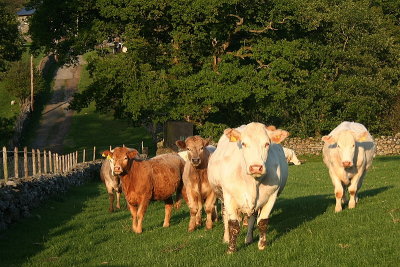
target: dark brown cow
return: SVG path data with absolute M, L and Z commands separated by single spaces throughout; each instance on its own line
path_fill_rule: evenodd
M 181 179 L 185 163 L 183 159 L 176 154 L 165 154 L 157 156 L 148 160 L 142 160 L 138 159 L 138 151 L 134 149 L 130 150 L 124 147 L 116 147 L 113 152 L 107 151 L 102 152 L 106 155 L 110 157 L 114 164 L 114 173 L 120 175 L 122 184 L 122 188 L 126 198 L 132 217 L 132 230 L 136 233 L 142 233 L 142 222 L 147 208 L 149 204 L 150 200 L 163 200 L 165 203 L 165 215 L 163 227 L 168 227 L 169 225 L 173 203 L 172 195 L 176 193 L 179 200 L 183 184 Z
M 179 140 L 175 142 L 179 148 L 187 150 L 187 155 L 188 159 L 186 162 L 182 179 L 185 187 L 190 211 L 190 220 L 188 228 L 188 231 L 193 231 L 197 226 L 201 225 L 201 213 L 203 205 L 207 215 L 206 226 L 207 229 L 211 229 L 213 224 L 213 217 L 216 217 L 215 206 L 216 196 L 209 183 L 207 173 L 208 160 L 210 155 L 209 151 L 206 147 L 210 141 L 199 136 L 193 136 L 188 138 L 184 141 Z

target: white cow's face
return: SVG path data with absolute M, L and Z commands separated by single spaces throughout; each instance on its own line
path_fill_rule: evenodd
M 275 127 L 267 129 L 265 125 L 260 123 L 250 123 L 240 132 L 234 129 L 226 129 L 224 132 L 231 142 L 237 142 L 239 148 L 242 154 L 244 161 L 247 174 L 257 178 L 263 176 L 266 172 L 266 163 L 268 155 L 268 152 L 271 142 L 279 143 L 285 139 L 289 134 L 288 132 L 281 130 L 276 130 Z
M 338 132 L 337 136 L 325 136 L 321 139 L 325 142 L 333 146 L 331 148 L 336 150 L 339 158 L 338 159 L 340 164 L 345 168 L 351 168 L 354 164 L 357 141 L 362 141 L 366 137 L 368 133 L 364 132 L 360 134 L 356 134 L 355 132 L 348 130 Z
M 336 148 L 338 152 L 343 167 L 348 168 L 353 166 L 354 157 L 355 151 L 356 139 L 355 141 L 354 133 L 349 131 L 344 131 L 338 134 Z

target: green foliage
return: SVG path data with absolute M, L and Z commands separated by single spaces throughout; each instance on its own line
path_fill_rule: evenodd
M 0 57 L 0 72 L 6 71 L 8 62 L 17 60 L 21 58 L 23 48 L 22 45 L 22 38 L 18 30 L 18 24 L 14 8 L 16 4 L 10 1 L 4 0 L 0 0 Z
M 131 229 L 132 220 L 123 198 L 121 201 L 122 209 L 113 213 L 108 212 L 108 196 L 104 184 L 99 181 L 90 183 L 73 189 L 66 194 L 60 194 L 37 209 L 31 211 L 31 216 L 13 225 L 0 236 L 0 257 L 4 266 L 98 266 L 102 265 L 119 266 L 263 266 L 267 263 L 272 266 L 397 266 L 400 255 L 399 231 L 400 209 L 400 181 L 398 177 L 398 162 L 400 158 L 396 157 L 377 157 L 367 175 L 359 194 L 359 203 L 354 210 L 345 209 L 339 213 L 334 213 L 335 199 L 333 189 L 328 172 L 321 159 L 314 158 L 299 166 L 289 166 L 289 177 L 285 188 L 276 203 L 272 212 L 267 233 L 268 245 L 264 252 L 257 249 L 258 230 L 253 231 L 255 242 L 246 246 L 244 243 L 246 228 L 242 227 L 238 239 L 238 251 L 232 255 L 226 255 L 227 245 L 222 242 L 223 232 L 223 220 L 216 222 L 213 229 L 205 230 L 204 224 L 196 231 L 188 233 L 187 228 L 190 216 L 186 203 L 178 210 L 173 210 L 170 228 L 162 228 L 164 213 L 164 202 L 151 202 L 144 217 L 142 235 L 134 234 Z
M 26 57 L 21 60 L 14 62 L 10 63 L 10 67 L 8 71 L 3 76 L 4 82 L 4 86 L 9 93 L 17 98 L 18 98 L 20 105 L 22 106 L 30 103 L 31 85 L 31 68 L 29 59 Z M 36 95 L 40 93 L 43 89 L 43 79 L 40 74 L 34 66 L 34 94 Z
M 97 46 L 98 53 L 89 60 L 91 74 L 93 82 L 89 89 L 76 96 L 72 107 L 79 110 L 95 100 L 97 109 L 103 112 L 113 110 L 116 117 L 128 117 L 138 123 L 149 122 L 157 123 L 172 119 L 193 122 L 198 131 L 215 135 L 213 128 L 232 127 L 252 121 L 258 121 L 288 129 L 294 135 L 305 136 L 325 134 L 343 120 L 357 121 L 364 124 L 375 134 L 388 134 L 396 129 L 390 121 L 391 110 L 399 94 L 400 66 L 400 34 L 398 1 L 346 0 L 330 1 L 326 0 L 250 1 L 203 0 L 189 1 L 155 1 L 96 0 L 31 1 L 38 10 L 32 20 L 32 35 L 35 42 L 59 53 L 63 59 L 93 48 L 107 40 L 118 36 L 128 49 L 127 53 L 113 54 L 103 46 Z

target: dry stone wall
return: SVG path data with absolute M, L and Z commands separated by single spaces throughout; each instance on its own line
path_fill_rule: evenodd
M 11 179 L 6 183 L 4 182 L 0 183 L 0 231 L 7 229 L 8 225 L 24 217 L 30 216 L 30 211 L 34 208 L 39 206 L 41 202 L 55 195 L 67 192 L 68 189 L 74 186 L 78 186 L 83 184 L 90 180 L 99 179 L 99 174 L 101 163 L 102 162 L 98 161 L 93 163 L 83 163 L 79 164 L 72 170 L 64 174 L 51 175 L 51 174 L 36 176 L 26 179 Z
M 322 143 L 321 138 L 314 137 L 306 138 L 296 138 L 298 137 L 290 138 L 290 137 L 283 142 L 283 146 L 293 149 L 297 155 L 313 154 L 314 155 L 321 155 L 322 153 L 323 141 Z M 400 132 L 394 136 L 380 136 L 374 138 L 377 145 L 376 155 L 400 155 Z

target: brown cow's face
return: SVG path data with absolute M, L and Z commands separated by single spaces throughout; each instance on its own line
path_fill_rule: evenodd
M 129 160 L 133 159 L 134 158 L 138 155 L 138 151 L 134 149 L 128 149 L 125 147 L 117 147 L 115 148 L 114 148 L 113 152 L 107 151 L 103 152 L 104 155 L 108 157 L 111 162 L 114 167 L 113 172 L 115 173 L 114 174 L 118 175 L 129 170 Z
M 193 137 L 188 137 L 184 142 L 182 141 L 178 141 L 176 142 L 177 146 L 181 148 L 182 149 L 186 149 L 188 154 L 188 159 L 191 164 L 195 167 L 199 166 L 201 164 L 205 154 L 206 148 L 207 144 L 208 146 L 209 140 L 207 139 L 203 139 L 202 137 L 198 136 L 191 136 Z

